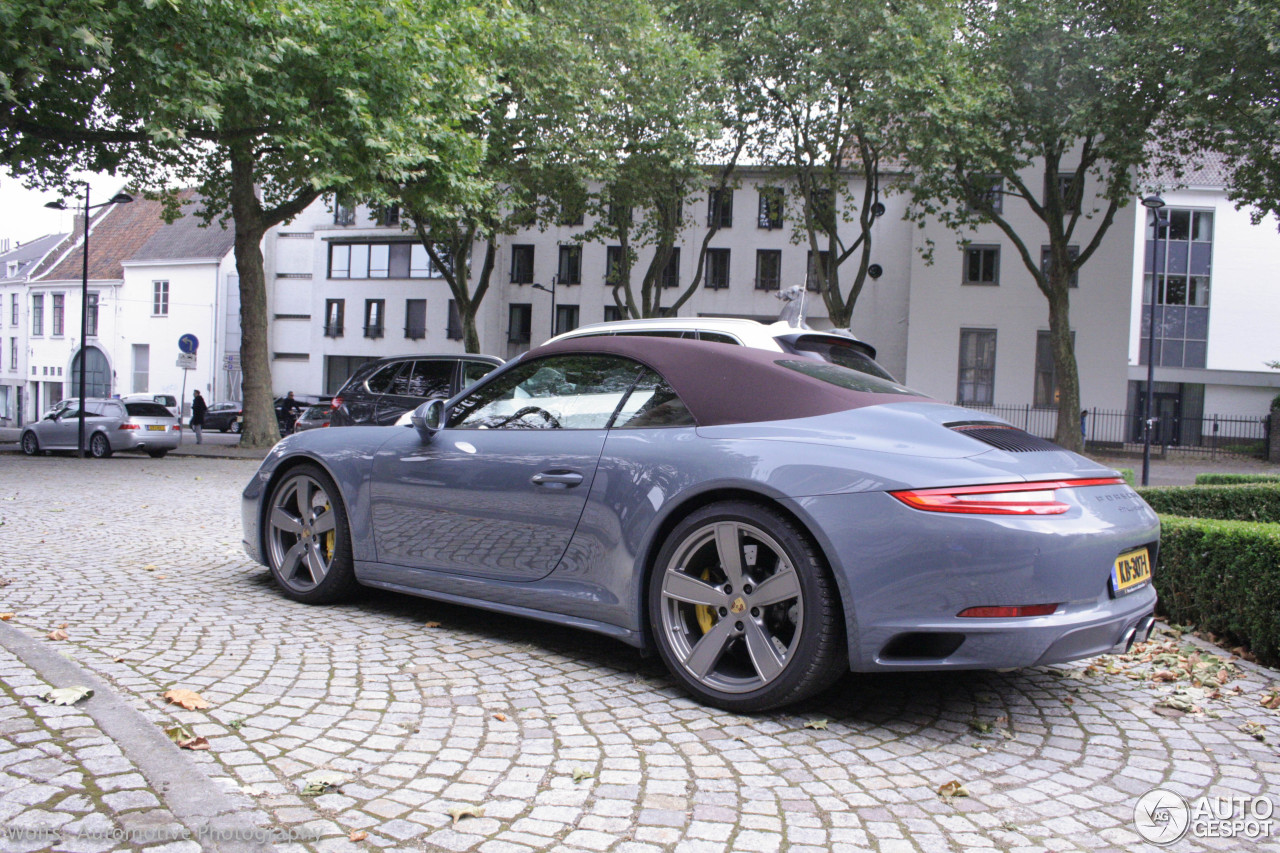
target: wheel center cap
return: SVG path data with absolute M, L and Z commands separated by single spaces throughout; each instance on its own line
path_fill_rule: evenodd
M 312 531 L 310 527 L 303 527 L 303 538 L 310 538 L 312 535 Z
M 743 598 L 737 597 L 730 606 L 730 611 L 735 614 L 739 614 L 743 612 L 748 608 Z

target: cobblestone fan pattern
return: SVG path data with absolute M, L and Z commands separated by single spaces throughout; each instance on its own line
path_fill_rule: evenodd
M 244 791 L 284 829 L 309 838 L 280 850 L 598 851 L 1083 850 L 1138 848 L 1132 813 L 1137 796 L 1159 785 L 1185 796 L 1265 795 L 1280 803 L 1280 720 L 1258 702 L 1277 674 L 1254 667 L 1200 713 L 1157 714 L 1156 702 L 1173 688 L 1127 672 L 1086 674 L 1080 665 L 1013 672 L 850 676 L 822 698 L 788 712 L 746 717 L 702 707 L 681 694 L 657 663 L 620 644 L 559 627 L 370 590 L 352 604 L 320 608 L 288 602 L 240 549 L 239 492 L 256 467 L 250 462 L 195 458 L 80 460 L 0 456 L 4 553 L 0 606 L 28 636 L 43 638 L 56 624 L 68 623 L 63 649 L 140 709 L 186 724 L 212 748 L 189 754 L 217 783 Z M 89 821 L 105 803 L 125 817 L 163 815 L 160 802 L 115 776 L 109 745 L 81 726 L 77 709 L 33 708 L 29 696 L 45 687 L 17 676 L 1 658 L 5 688 L 0 774 L 3 823 Z M 186 711 L 164 705 L 158 694 L 176 686 L 197 691 L 213 704 L 207 711 Z M 1186 837 L 1167 850 L 1242 849 L 1240 840 Z M 1239 728 L 1247 721 L 1272 725 L 1264 743 Z M 944 799 L 938 788 L 955 779 L 971 796 Z M 96 748 L 102 757 L 68 764 L 67 750 L 84 757 Z M 1280 831 L 1251 847 L 1277 849 Z M 117 808 L 110 796 L 138 798 Z

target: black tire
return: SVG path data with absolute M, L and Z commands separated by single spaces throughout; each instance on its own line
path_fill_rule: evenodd
M 90 437 L 89 446 L 89 452 L 92 457 L 98 459 L 105 459 L 110 457 L 113 452 L 108 439 L 106 435 L 100 432 L 96 432 Z
M 148 449 L 147 452 L 150 457 L 157 459 L 164 458 L 168 452 L 168 448 L 161 448 L 157 449 Z
M 308 604 L 325 604 L 349 598 L 358 586 L 354 573 L 349 524 L 344 505 L 336 485 L 326 472 L 314 465 L 303 465 L 289 471 L 272 489 L 264 520 L 264 553 L 273 576 L 287 597 Z
M 740 500 L 703 506 L 678 523 L 667 537 L 649 579 L 648 612 L 658 651 L 673 676 L 701 702 L 735 712 L 758 712 L 794 703 L 826 689 L 848 669 L 844 619 L 835 583 L 820 552 L 803 529 L 776 510 Z
M 238 421 L 234 421 L 230 427 L 230 431 L 235 434 L 240 434 L 242 430 L 242 424 Z
M 219 428 L 219 432 L 224 434 L 228 432 L 230 426 L 225 424 Z
M 22 434 L 21 445 L 24 455 L 33 456 L 41 455 L 41 452 L 38 439 L 33 431 L 28 430 Z

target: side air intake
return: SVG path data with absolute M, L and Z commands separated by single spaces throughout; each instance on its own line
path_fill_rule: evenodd
M 981 423 L 955 423 L 945 425 L 950 429 L 1007 452 L 1025 452 L 1056 451 L 1064 449 L 1054 443 L 1017 428 L 988 422 Z

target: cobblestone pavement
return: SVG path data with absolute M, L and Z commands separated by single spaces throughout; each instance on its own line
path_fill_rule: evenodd
M 1216 694 L 1149 679 L 1151 665 L 1119 660 L 999 673 L 850 676 L 821 698 L 787 712 L 748 717 L 702 707 L 681 694 L 656 661 L 609 640 L 557 627 L 372 590 L 352 604 L 317 609 L 285 600 L 239 547 L 239 491 L 255 469 L 254 461 L 201 458 L 29 458 L 0 454 L 0 613 L 15 614 L 0 626 L 0 851 L 140 849 L 189 850 L 218 844 L 180 840 L 179 832 L 234 820 L 281 850 L 622 851 L 1085 850 L 1141 848 L 1132 817 L 1137 797 L 1159 785 L 1192 800 L 1203 795 L 1280 798 L 1280 719 L 1258 703 L 1280 674 L 1247 664 Z M 1280 849 L 1279 825 L 1268 839 L 1185 838 L 1166 849 Z M 47 705 L 38 696 L 72 684 L 99 685 L 96 696 L 70 707 Z M 178 750 L 160 731 L 179 722 L 208 741 L 208 751 Z M 212 704 L 207 710 L 183 710 L 159 697 L 172 687 L 195 690 Z M 1155 706 L 1175 692 L 1192 712 Z M 962 782 L 970 796 L 942 797 L 941 786 Z M 1261 742 L 1240 727 L 1248 722 L 1270 725 Z M 136 826 L 169 828 L 148 838 L 121 832 Z M 64 623 L 67 640 L 47 638 Z M 47 837 L 15 832 L 45 828 Z

